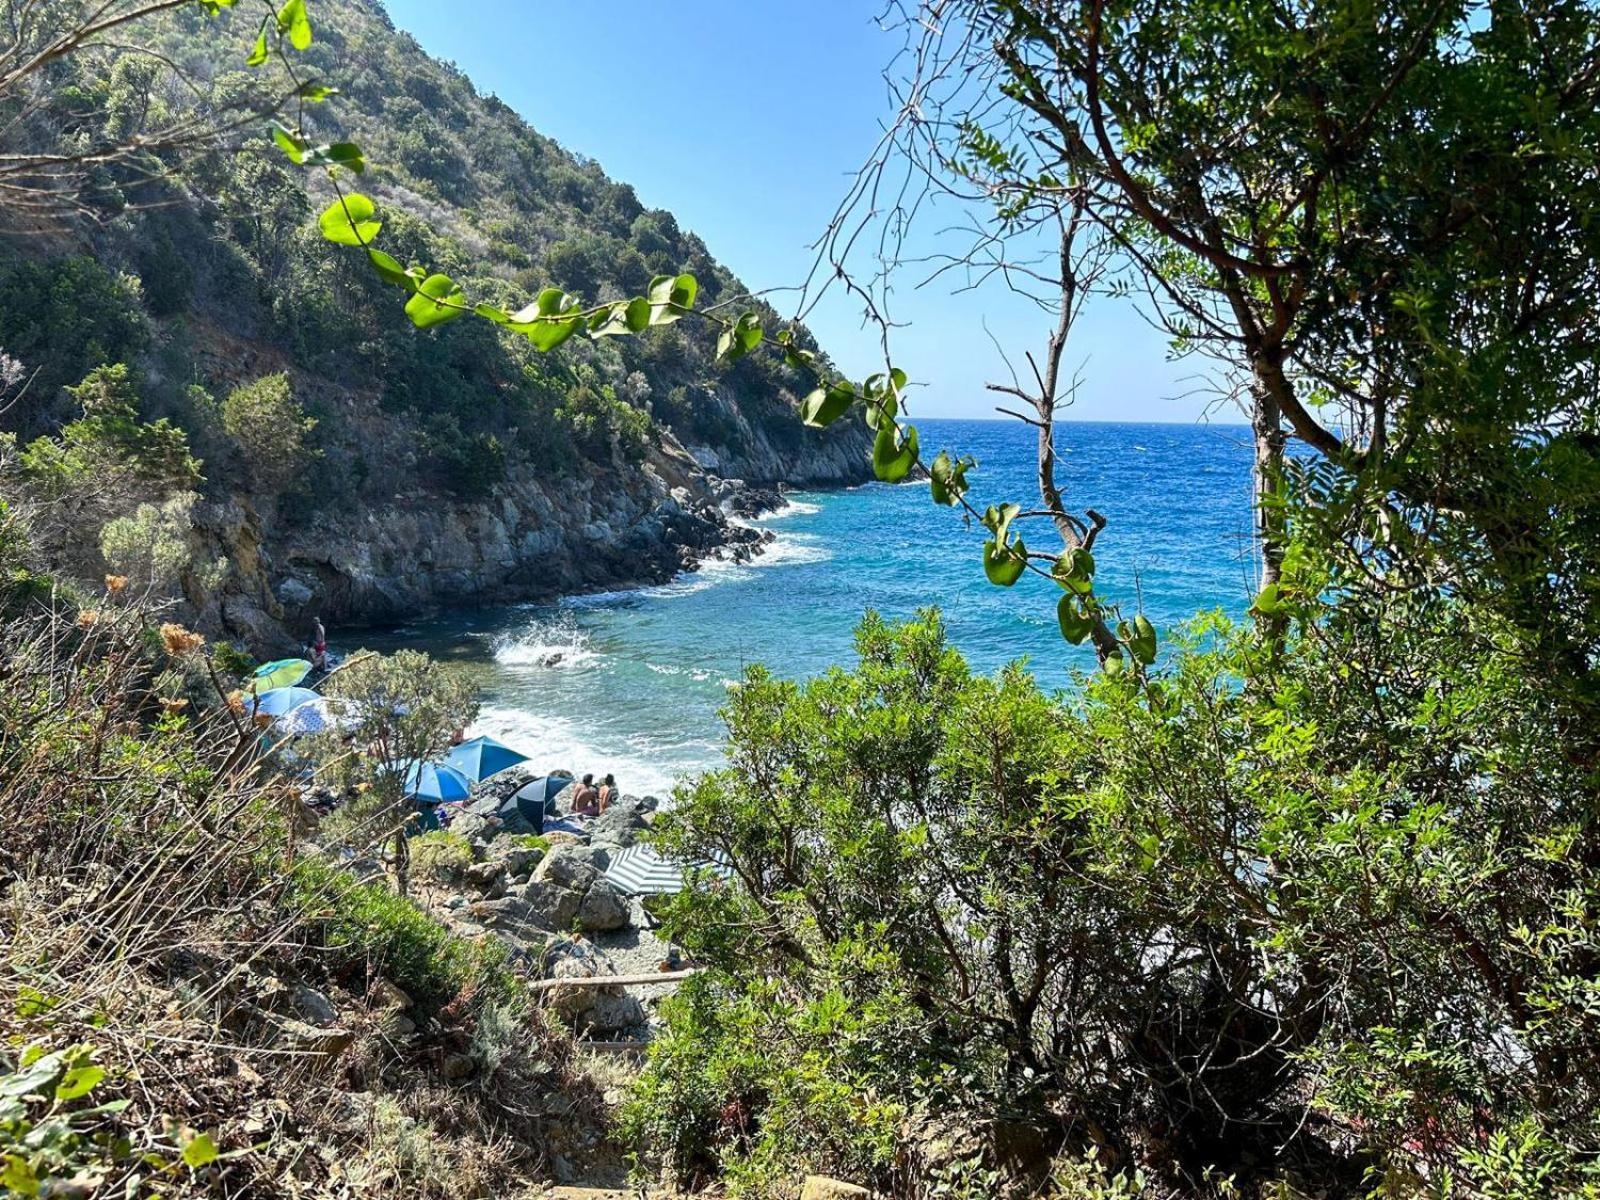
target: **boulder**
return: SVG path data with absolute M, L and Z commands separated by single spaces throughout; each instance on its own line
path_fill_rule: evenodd
M 629 925 L 631 911 L 629 901 L 624 893 L 608 880 L 600 878 L 593 883 L 579 905 L 576 916 L 579 927 L 587 932 L 598 932 L 618 929 Z
M 533 920 L 547 929 L 561 931 L 570 930 L 577 916 L 586 892 L 539 881 L 536 877 L 528 883 L 522 892 L 522 896 L 533 913 Z
M 329 1027 L 315 1026 L 305 1022 L 289 1018 L 282 1018 L 275 1022 L 273 1043 L 296 1053 L 319 1056 L 326 1059 L 337 1057 L 355 1041 L 355 1034 L 350 1030 L 335 1026 Z
M 872 1197 L 873 1193 L 865 1187 L 827 1177 L 813 1175 L 806 1178 L 801 1189 L 801 1200 L 859 1200 Z
M 338 1011 L 325 993 L 305 985 L 300 985 L 294 988 L 294 1006 L 306 1020 L 317 1026 L 328 1026 L 336 1024 L 338 1017 Z
M 591 845 L 618 848 L 634 845 L 648 828 L 641 809 L 636 805 L 620 803 L 613 805 L 595 819 L 590 829 Z
M 608 990 L 589 993 L 589 1002 L 577 1012 L 574 1019 L 579 1031 L 586 1034 L 613 1034 L 645 1025 L 645 1013 L 638 999 L 626 992 Z
M 451 822 L 449 829 L 473 842 L 490 840 L 500 828 L 500 822 L 492 815 L 486 815 L 469 810 L 458 813 Z
M 505 895 L 505 873 L 501 863 L 492 861 L 471 864 L 462 873 L 464 882 L 492 900 Z
M 543 848 L 526 844 L 508 837 L 495 839 L 489 843 L 486 851 L 487 861 L 499 864 L 509 877 L 528 876 L 546 854 Z
M 589 855 L 579 848 L 570 846 L 560 846 L 552 849 L 539 863 L 532 876 L 533 882 L 581 892 L 587 891 L 599 874 Z

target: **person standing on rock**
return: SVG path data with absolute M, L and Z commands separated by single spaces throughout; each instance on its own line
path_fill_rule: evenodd
M 327 643 L 325 630 L 319 615 L 314 618 L 314 624 L 312 644 L 312 659 L 313 667 L 319 671 L 325 670 L 327 665 Z

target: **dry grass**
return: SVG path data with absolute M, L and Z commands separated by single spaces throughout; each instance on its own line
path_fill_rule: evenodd
M 78 1149 L 80 1177 L 67 1194 L 431 1197 L 491 1196 L 530 1187 L 545 1177 L 544 1146 L 567 1125 L 598 1117 L 599 1102 L 573 1069 L 570 1046 L 527 1005 L 520 986 L 493 957 L 452 943 L 404 901 L 306 859 L 296 843 L 297 792 L 279 774 L 256 733 L 223 705 L 195 702 L 208 691 L 220 697 L 200 646 L 110 592 L 94 602 L 95 616 L 37 605 L 5 622 L 0 662 L 0 805 L 11 833 L 0 842 L 0 918 L 8 935 L 0 959 L 0 1075 L 16 1068 L 23 1047 L 89 1045 L 106 1076 L 88 1100 L 127 1102 L 124 1109 L 82 1118 L 104 1145 Z M 443 998 L 397 1011 L 377 981 L 403 970 Z M 321 1030 L 296 1003 L 307 987 L 332 1000 L 337 1023 Z M 213 1140 L 222 1157 L 193 1166 L 182 1155 L 200 1134 Z

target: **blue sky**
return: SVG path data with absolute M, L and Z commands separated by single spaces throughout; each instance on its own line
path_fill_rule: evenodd
M 881 74 L 901 39 L 877 26 L 874 0 L 810 0 L 803 4 L 751 4 L 746 0 L 640 0 L 545 7 L 518 0 L 388 0 L 389 13 L 429 52 L 459 65 L 482 91 L 497 94 L 544 134 L 595 160 L 614 178 L 632 183 L 644 204 L 669 209 L 753 290 L 793 286 L 805 279 L 816 239 L 877 139 L 890 107 Z M 960 295 L 937 283 L 916 291 L 909 273 L 896 294 L 897 318 L 908 322 L 891 343 L 895 361 L 921 386 L 912 410 L 922 416 L 993 416 L 985 382 L 1006 378 L 991 332 L 1013 357 L 1042 342 L 1050 322 L 1037 309 L 994 286 Z M 1167 362 L 1164 339 L 1124 302 L 1097 303 L 1077 332 L 1067 362 L 1082 371 L 1083 386 L 1069 415 L 1078 419 L 1195 421 L 1205 404 L 1195 396 L 1197 364 Z M 824 301 L 808 322 L 840 367 L 857 378 L 882 366 L 876 333 L 862 330 L 859 307 L 840 294 Z M 780 312 L 792 311 L 793 299 L 777 294 L 771 300 Z M 945 219 L 925 225 L 929 239 Z

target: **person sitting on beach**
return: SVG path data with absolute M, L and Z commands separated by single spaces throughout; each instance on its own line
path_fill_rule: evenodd
M 598 789 L 597 801 L 598 813 L 604 813 L 618 798 L 618 793 L 613 774 L 608 773 L 604 778 L 602 785 Z
M 575 816 L 597 816 L 599 811 L 599 792 L 593 784 L 593 773 L 585 774 L 576 789 L 572 802 L 571 813 Z

